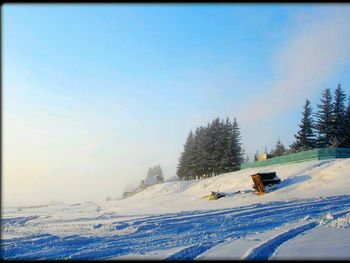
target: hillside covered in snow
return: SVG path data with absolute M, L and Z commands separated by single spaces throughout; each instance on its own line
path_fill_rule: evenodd
M 128 198 L 97 203 L 91 202 L 68 204 L 52 204 L 28 207 L 6 207 L 2 209 L 1 231 L 2 237 L 1 252 L 2 258 L 11 259 L 192 259 L 350 259 L 348 246 L 350 239 L 350 159 L 332 159 L 246 169 L 201 180 L 182 181 L 172 180 L 151 186 Z M 271 172 L 275 172 L 282 182 L 264 195 L 257 195 L 253 192 L 251 175 L 257 172 Z M 211 191 L 221 191 L 227 195 L 217 200 L 209 200 L 202 198 Z

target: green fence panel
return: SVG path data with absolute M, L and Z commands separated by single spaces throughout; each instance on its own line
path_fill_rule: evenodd
M 350 158 L 350 148 L 326 148 L 324 149 L 319 149 L 319 158 L 320 160 L 332 158 Z
M 307 151 L 295 153 L 277 157 L 261 161 L 257 161 L 249 163 L 245 163 L 241 165 L 241 169 L 251 168 L 258 167 L 266 166 L 276 164 L 286 164 L 290 163 L 303 162 L 313 160 L 322 160 L 336 158 L 350 158 L 350 148 L 322 148 L 320 149 L 315 149 Z

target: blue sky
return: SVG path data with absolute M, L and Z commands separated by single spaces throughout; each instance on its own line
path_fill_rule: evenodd
M 42 193 L 48 191 L 47 198 L 64 199 L 61 190 L 69 184 L 72 200 L 118 194 L 127 185 L 134 185 L 144 178 L 149 167 L 159 163 L 168 177 L 175 175 L 177 161 L 189 130 L 205 124 L 216 117 L 237 119 L 242 129 L 243 146 L 250 157 L 257 150 L 271 149 L 279 136 L 286 146 L 293 142 L 293 134 L 297 131 L 305 98 L 309 98 L 315 108 L 323 88 L 335 88 L 339 81 L 350 95 L 349 17 L 349 5 L 243 4 L 139 4 L 31 5 L 7 4 L 2 8 L 3 60 L 4 189 L 7 199 L 16 203 L 30 195 L 27 185 L 35 183 Z M 84 181 L 82 194 L 72 193 Z M 39 203 L 43 195 L 39 195 L 31 201 Z M 96 194 L 96 186 L 101 191 Z

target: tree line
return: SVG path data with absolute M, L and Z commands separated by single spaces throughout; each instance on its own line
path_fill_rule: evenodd
M 270 154 L 273 156 L 277 156 L 320 148 L 335 147 L 350 147 L 350 94 L 348 98 L 339 83 L 333 94 L 330 88 L 324 89 L 321 95 L 320 102 L 317 106 L 317 110 L 314 114 L 309 100 L 307 98 L 303 108 L 302 119 L 301 119 L 298 132 L 294 135 L 295 141 L 290 145 L 288 150 L 282 143 L 279 138 L 274 149 L 272 149 Z M 255 160 L 257 159 L 258 151 L 255 155 Z
M 141 180 L 139 187 L 142 188 L 144 188 L 150 185 L 157 183 L 162 183 L 164 180 L 163 172 L 161 167 L 159 164 L 152 167 L 151 166 L 148 170 L 147 175 L 145 180 Z
M 226 121 L 217 118 L 205 126 L 197 127 L 194 133 L 190 132 L 184 145 L 184 149 L 180 156 L 176 172 L 178 177 L 185 180 L 211 177 L 223 173 L 239 170 L 241 163 L 250 161 L 248 157 L 243 158 L 244 152 L 242 148 L 240 129 L 236 119 L 236 117 L 232 123 L 227 117 Z M 335 147 L 350 147 L 350 96 L 347 96 L 339 83 L 337 87 L 333 92 L 328 88 L 323 91 L 321 95 L 320 102 L 317 106 L 317 111 L 313 113 L 310 100 L 306 99 L 300 124 L 298 125 L 299 129 L 295 135 L 295 140 L 288 148 L 283 145 L 279 137 L 275 146 L 270 152 L 270 156 L 280 156 L 288 154 L 320 148 Z M 253 157 L 257 160 L 259 152 L 257 151 Z
M 309 100 L 307 100 L 303 108 L 303 116 L 300 124 L 298 133 L 295 136 L 296 141 L 291 146 L 291 150 L 295 152 L 313 149 L 315 148 L 334 147 L 350 147 L 350 96 L 349 96 L 346 108 L 346 95 L 341 86 L 339 83 L 332 96 L 332 91 L 328 88 L 323 91 L 320 102 L 317 106 L 319 110 L 313 115 Z
M 211 177 L 223 173 L 239 170 L 242 162 L 244 153 L 242 147 L 240 131 L 236 118 L 235 117 L 233 123 L 227 117 L 225 121 L 219 118 L 217 118 L 205 126 L 197 127 L 194 133 L 191 130 L 184 145 L 184 150 L 180 156 L 177 168 L 177 176 L 181 179 L 187 180 L 190 179 L 197 179 Z
M 149 167 L 146 177 L 146 179 L 140 181 L 140 182 L 137 188 L 128 186 L 127 189 L 124 190 L 123 195 L 122 197 L 125 198 L 133 195 L 143 190 L 152 185 L 165 182 L 164 181 L 164 176 L 163 171 L 160 165 L 158 164 L 152 167 Z

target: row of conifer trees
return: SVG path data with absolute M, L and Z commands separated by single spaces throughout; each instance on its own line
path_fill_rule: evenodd
M 300 124 L 299 125 L 299 130 L 295 136 L 295 142 L 290 147 L 292 152 L 304 151 L 316 148 L 335 147 L 350 147 L 350 93 L 346 104 L 346 95 L 341 86 L 340 83 L 335 90 L 333 95 L 331 90 L 329 88 L 324 90 L 321 96 L 320 104 L 317 104 L 317 112 L 313 114 L 309 99 L 308 101 L 307 99 L 303 109 L 303 116 Z
M 223 173 L 239 170 L 242 162 L 249 161 L 249 158 L 243 159 L 244 152 L 242 148 L 240 129 L 235 118 L 232 123 L 227 117 L 226 121 L 217 118 L 205 126 L 201 126 L 196 129 L 194 133 L 191 130 L 184 145 L 184 150 L 181 154 L 177 168 L 177 176 L 181 179 L 190 179 L 211 177 Z M 319 148 L 336 147 L 350 147 L 350 96 L 346 100 L 346 95 L 339 83 L 333 94 L 330 88 L 325 89 L 321 96 L 320 102 L 317 106 L 317 110 L 314 114 L 309 100 L 307 98 L 303 110 L 303 115 L 300 123 L 298 132 L 294 135 L 295 140 L 287 149 L 282 143 L 280 139 L 270 153 L 273 156 L 277 156 Z M 254 157 L 256 161 L 258 154 L 258 150 Z
M 196 129 L 194 133 L 191 130 L 184 146 L 184 150 L 179 159 L 179 163 L 177 169 L 177 176 L 181 179 L 190 179 L 211 177 L 222 173 L 239 170 L 243 159 L 243 153 L 241 141 L 240 129 L 235 118 L 233 122 L 231 122 L 228 117 L 225 121 L 219 118 L 216 118 L 205 127 L 201 126 Z
M 317 111 L 313 112 L 310 100 L 306 99 L 303 109 L 302 118 L 298 126 L 300 128 L 294 136 L 295 140 L 288 148 L 284 146 L 280 139 L 278 139 L 276 145 L 270 152 L 271 156 L 279 156 L 318 148 L 339 147 L 350 148 L 350 93 L 348 97 L 349 99 L 339 83 L 337 87 L 332 93 L 332 90 L 328 88 L 324 90 L 321 95 L 320 102 L 317 106 Z M 258 150 L 254 156 L 256 161 L 259 153 Z

